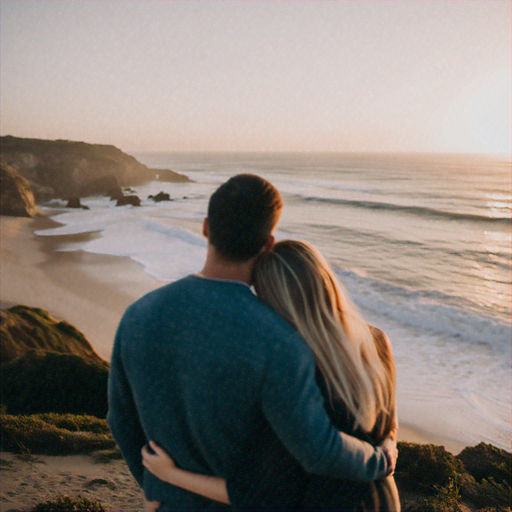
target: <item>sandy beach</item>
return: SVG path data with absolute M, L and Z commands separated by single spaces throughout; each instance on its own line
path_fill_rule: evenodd
M 59 494 L 99 501 L 104 507 L 112 511 L 134 512 L 142 510 L 143 494 L 123 461 L 114 461 L 107 463 L 97 463 L 89 456 L 24 456 L 1 452 L 1 493 L 0 512 L 6 512 L 10 510 L 28 510 L 37 503 L 55 499 Z
M 37 237 L 32 231 L 53 227 L 59 225 L 46 217 L 31 219 L 1 216 L 1 223 L 0 297 L 2 309 L 19 303 L 46 309 L 57 318 L 68 321 L 84 333 L 102 357 L 109 360 L 115 331 L 122 315 L 129 304 L 151 290 L 163 284 L 149 277 L 139 265 L 128 258 L 79 252 L 58 252 L 59 248 L 68 243 L 95 236 L 91 234 Z
M 143 268 L 128 258 L 108 256 L 83 252 L 58 252 L 63 245 L 95 234 L 38 237 L 33 231 L 55 226 L 55 222 L 45 217 L 33 219 L 1 217 L 1 276 L 0 287 L 2 308 L 22 304 L 43 308 L 59 319 L 65 319 L 84 333 L 102 357 L 109 360 L 114 335 L 119 321 L 127 306 L 145 293 L 164 284 L 153 279 L 144 272 Z M 97 499 L 113 510 L 133 511 L 141 509 L 142 494 L 122 460 L 100 465 L 87 456 L 49 457 L 38 456 L 31 460 L 24 457 L 2 452 L 1 512 L 13 509 L 25 510 L 36 503 L 64 494 Z M 443 438 L 435 433 L 424 432 L 406 425 L 401 425 L 398 439 L 412 442 L 441 444 L 454 453 L 458 453 L 464 445 Z

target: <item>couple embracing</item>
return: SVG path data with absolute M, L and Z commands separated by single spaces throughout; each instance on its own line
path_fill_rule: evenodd
M 392 473 L 396 462 L 396 419 L 394 362 L 389 340 L 381 330 L 367 325 L 318 251 L 306 243 L 290 240 L 274 243 L 273 234 L 283 206 L 281 195 L 269 182 L 255 175 L 240 174 L 220 186 L 211 197 L 203 229 L 209 244 L 204 270 L 149 293 L 127 308 L 116 334 L 110 369 L 108 422 L 131 472 L 145 493 L 147 511 L 222 510 L 282 510 L 395 511 L 401 509 Z

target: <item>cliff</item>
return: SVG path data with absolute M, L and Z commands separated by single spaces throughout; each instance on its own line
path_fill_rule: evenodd
M 154 180 L 177 182 L 190 181 L 188 177 L 169 170 L 151 169 L 114 146 L 64 140 L 27 139 L 4 135 L 0 140 L 0 160 L 11 167 L 28 180 L 38 203 L 55 197 L 64 199 L 89 195 L 91 184 L 105 178 L 111 183 L 116 182 L 121 186 L 131 186 Z M 107 193 L 107 189 L 100 192 Z
M 44 310 L 21 305 L 1 311 L 0 337 L 1 345 L 1 399 L 2 409 L 12 414 L 28 414 L 50 412 L 80 414 L 86 414 L 105 418 L 108 408 L 107 401 L 108 363 L 97 354 L 85 336 L 69 323 L 57 320 Z
M 28 181 L 24 178 L 10 166 L 6 165 L 2 162 L 0 165 L 1 170 L 0 185 L 1 194 L 0 209 L 0 214 L 5 215 L 27 217 L 34 217 L 40 212 L 35 203 L 34 196 L 30 188 Z
M 76 355 L 93 362 L 104 362 L 95 351 L 85 336 L 73 326 L 66 322 L 57 320 L 44 310 L 23 305 L 19 305 L 0 311 L 0 351 L 2 364 L 24 355 L 30 351 L 49 351 Z

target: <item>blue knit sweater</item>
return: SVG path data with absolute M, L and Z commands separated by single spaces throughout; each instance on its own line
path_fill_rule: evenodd
M 315 363 L 310 349 L 294 329 L 263 303 L 243 283 L 190 276 L 151 292 L 131 305 L 122 318 L 115 340 L 110 369 L 108 422 L 129 468 L 149 499 L 163 501 L 167 508 L 177 510 L 222 510 L 228 507 L 162 482 L 144 469 L 141 462 L 140 448 L 151 438 L 171 454 L 179 467 L 201 473 L 231 479 L 254 445 L 282 444 L 308 472 L 365 481 L 383 477 L 387 469 L 386 458 L 382 450 L 337 431 L 329 421 L 315 377 Z

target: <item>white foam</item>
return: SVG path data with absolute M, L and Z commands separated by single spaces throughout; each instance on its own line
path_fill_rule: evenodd
M 502 356 L 506 356 L 510 361 L 512 332 L 512 326 L 494 318 L 470 310 L 446 304 L 447 297 L 435 292 L 417 291 L 402 287 L 394 286 L 379 280 L 361 276 L 354 272 L 338 271 L 341 278 L 356 303 L 365 309 L 390 318 L 403 325 L 407 325 L 420 331 L 440 334 L 476 344 L 485 344 L 490 346 Z
M 60 249 L 65 251 L 80 250 L 95 253 L 129 257 L 143 266 L 146 272 L 158 280 L 165 281 L 172 281 L 198 271 L 203 265 L 206 252 L 206 241 L 192 231 L 172 225 L 173 219 L 190 219 L 195 217 L 189 212 L 184 213 L 182 204 L 176 201 L 156 204 L 151 201 L 143 201 L 143 207 L 117 207 L 107 198 L 91 198 L 81 202 L 91 208 L 90 210 L 74 210 L 55 216 L 53 219 L 65 225 L 35 232 L 41 236 L 66 235 L 91 232 L 98 232 L 101 236 L 92 240 L 65 245 Z M 162 184 L 145 186 L 144 193 L 153 191 L 153 194 L 162 189 Z

